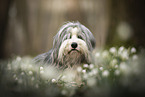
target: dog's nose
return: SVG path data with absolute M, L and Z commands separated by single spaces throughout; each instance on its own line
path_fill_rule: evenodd
M 72 48 L 77 48 L 78 44 L 75 42 L 74 41 L 71 45 Z

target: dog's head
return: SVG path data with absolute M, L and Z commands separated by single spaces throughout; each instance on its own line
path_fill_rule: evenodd
M 91 59 L 90 55 L 91 51 L 95 48 L 95 39 L 90 30 L 83 25 L 77 22 L 77 23 L 76 23 L 71 22 L 67 23 L 61 27 L 59 31 L 54 38 L 53 44 L 53 48 L 54 52 L 58 52 L 57 53 L 56 55 L 58 60 L 63 64 L 71 65 L 75 64 L 86 63 L 90 63 Z

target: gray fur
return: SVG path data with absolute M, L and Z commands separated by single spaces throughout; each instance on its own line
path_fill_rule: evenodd
M 52 64 L 57 66 L 61 66 L 66 64 L 62 64 L 64 63 L 58 60 L 58 55 L 59 49 L 63 41 L 70 38 L 71 36 L 68 32 L 70 27 L 78 27 L 80 30 L 80 32 L 78 33 L 81 39 L 83 39 L 86 43 L 90 52 L 95 48 L 95 43 L 96 45 L 95 39 L 93 35 L 90 30 L 83 25 L 78 22 L 74 23 L 75 22 L 69 22 L 65 24 L 60 28 L 60 29 L 54 38 L 53 43 L 53 47 L 49 52 L 42 54 L 41 54 L 34 58 L 34 62 L 37 64 Z

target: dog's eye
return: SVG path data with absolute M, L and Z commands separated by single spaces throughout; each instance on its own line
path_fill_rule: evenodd
M 83 39 L 81 35 L 78 35 L 79 40 L 80 39 Z

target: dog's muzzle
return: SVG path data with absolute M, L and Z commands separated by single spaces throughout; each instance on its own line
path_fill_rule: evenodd
M 71 46 L 73 49 L 77 48 L 78 44 L 75 42 L 74 41 L 71 45 Z

